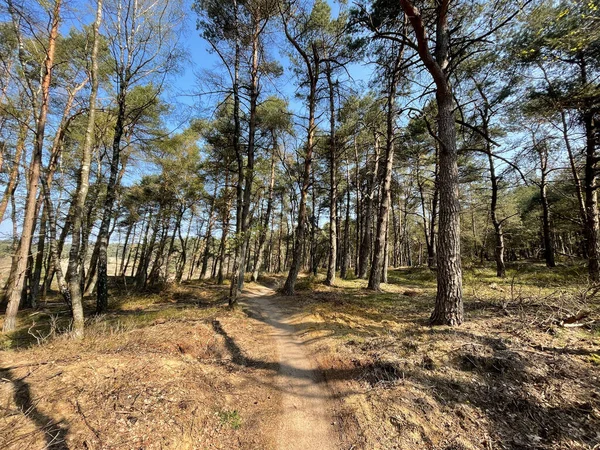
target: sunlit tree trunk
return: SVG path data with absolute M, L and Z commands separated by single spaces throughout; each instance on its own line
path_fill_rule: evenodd
M 244 186 L 241 209 L 241 214 L 237 220 L 241 222 L 238 237 L 241 242 L 237 261 L 234 265 L 234 272 L 232 277 L 229 300 L 230 307 L 235 304 L 244 284 L 244 276 L 247 263 L 247 258 L 249 253 L 251 216 L 252 186 L 254 178 L 254 169 L 256 134 L 257 124 L 257 109 L 259 93 L 259 44 L 260 34 L 263 28 L 260 20 L 254 18 L 252 37 L 252 51 L 250 77 L 248 137 L 246 166 L 244 173 Z
M 315 113 L 317 101 L 317 85 L 319 77 L 319 71 L 320 61 L 317 49 L 315 44 L 312 45 L 312 57 L 307 54 L 299 45 L 295 39 L 290 35 L 285 26 L 285 32 L 288 39 L 301 56 L 306 67 L 306 73 L 309 83 L 308 108 L 308 122 L 306 148 L 300 193 L 300 200 L 298 208 L 298 216 L 294 242 L 291 266 L 285 283 L 282 291 L 284 295 L 294 295 L 295 286 L 302 262 L 302 250 L 306 235 L 307 215 L 307 198 L 310 185 L 312 169 L 312 161 L 314 146 L 314 137 L 316 129 L 315 118 Z
M 204 242 L 204 246 L 205 244 L 202 260 L 202 264 L 199 279 L 203 279 L 207 277 L 208 266 L 208 262 L 210 255 L 213 227 L 216 219 L 214 212 L 215 208 L 217 189 L 217 184 L 215 183 L 211 204 L 209 212 L 209 218 Z
M 364 222 L 362 239 L 360 244 L 359 265 L 358 278 L 367 278 L 369 259 L 371 252 L 373 234 L 372 231 L 372 214 L 376 188 L 379 171 L 380 153 L 379 135 L 375 132 L 374 139 L 374 157 L 373 168 L 367 183 L 367 187 L 368 191 L 365 200 Z
M 329 228 L 329 251 L 328 268 L 325 283 L 330 286 L 334 284 L 336 276 L 337 254 L 338 249 L 337 246 L 337 182 L 337 155 L 335 129 L 335 118 L 334 85 L 332 80 L 331 67 L 330 61 L 326 63 L 326 76 L 328 85 L 329 95 L 330 132 L 329 141 L 329 181 L 330 185 L 329 200 L 330 205 Z
M 460 224 L 458 162 L 455 121 L 455 108 L 452 88 L 449 79 L 448 69 L 450 65 L 450 40 L 448 25 L 448 12 L 450 0 L 441 0 L 437 6 L 436 15 L 435 54 L 430 53 L 427 33 L 420 12 L 410 0 L 399 1 L 415 32 L 419 57 L 432 77 L 436 87 L 436 101 L 438 109 L 437 130 L 440 147 L 439 152 L 439 231 L 437 243 L 437 290 L 435 307 L 430 320 L 434 325 L 460 325 L 464 319 L 462 295 L 462 271 L 460 249 Z
M 4 332 L 14 331 L 16 324 L 16 318 L 25 280 L 32 236 L 34 228 L 38 188 L 41 170 L 43 146 L 50 98 L 50 88 L 52 77 L 52 71 L 60 21 L 61 0 L 55 0 L 52 15 L 52 21 L 47 48 L 47 51 L 43 66 L 43 73 L 41 85 L 41 100 L 38 114 L 36 120 L 35 138 L 31 163 L 29 170 L 29 183 L 25 206 L 25 211 L 20 243 L 14 258 L 15 258 L 14 284 L 8 298 L 8 303 L 3 328 Z
M 340 270 L 340 277 L 345 280 L 348 274 L 348 270 L 350 265 L 351 252 L 350 245 L 350 214 L 351 204 L 350 177 L 349 162 L 347 162 L 346 167 L 346 180 L 347 184 L 346 199 L 343 242 L 344 252 L 343 258 Z
M 387 263 L 383 261 L 387 258 L 387 252 L 384 250 L 387 245 L 388 232 L 389 212 L 391 197 L 390 193 L 394 158 L 395 121 L 396 117 L 395 104 L 396 93 L 400 75 L 399 70 L 403 58 L 404 50 L 403 46 L 399 49 L 393 65 L 388 88 L 386 111 L 386 145 L 384 159 L 385 163 L 383 177 L 381 182 L 380 205 L 377 217 L 377 224 L 375 242 L 370 274 L 368 284 L 368 288 L 372 290 L 380 290 L 381 279 L 384 271 L 387 275 Z
M 0 222 L 2 221 L 8 204 L 15 189 L 21 164 L 22 155 L 24 150 L 28 127 L 27 126 L 28 119 L 20 124 L 18 134 L 15 150 L 14 159 L 4 194 L 0 203 Z
M 252 276 L 252 281 L 257 282 L 262 263 L 264 250 L 271 214 L 273 204 L 273 200 L 275 180 L 275 151 L 277 143 L 274 133 L 272 135 L 272 140 L 273 152 L 271 156 L 271 163 L 269 187 L 266 210 L 264 216 L 264 222 L 260 232 L 257 253 L 256 253 L 254 270 Z

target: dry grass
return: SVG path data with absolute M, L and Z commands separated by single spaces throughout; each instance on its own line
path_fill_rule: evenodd
M 160 294 L 126 295 L 113 298 L 111 313 L 88 320 L 85 340 L 75 342 L 63 331 L 68 331 L 68 322 L 59 306 L 50 302 L 45 306 L 57 320 L 40 320 L 43 314 L 22 313 L 19 321 L 21 328 L 3 342 L 7 350 L 0 351 L 0 449 L 47 448 L 66 449 L 195 448 L 250 449 L 270 447 L 269 437 L 251 432 L 272 422 L 271 409 L 263 405 L 278 401 L 266 383 L 273 374 L 260 373 L 260 381 L 248 377 L 244 370 L 231 362 L 232 357 L 223 337 L 214 332 L 212 321 L 217 317 L 230 328 L 246 329 L 244 313 L 224 309 L 224 288 L 202 282 L 169 289 Z M 32 330 L 39 332 L 38 340 L 32 336 Z M 258 339 L 251 336 L 239 336 L 248 339 Z
M 405 269 L 390 271 L 390 281 L 379 294 L 366 290 L 365 280 L 338 280 L 335 287 L 323 286 L 323 276 L 301 278 L 296 298 L 282 299 L 307 345 L 311 346 L 334 395 L 341 403 L 334 420 L 354 439 L 354 449 L 595 449 L 600 443 L 600 308 L 596 290 L 586 284 L 585 271 L 579 266 L 561 267 L 551 271 L 535 264 L 510 267 L 508 278 L 497 281 L 491 269 L 469 269 L 465 275 L 465 305 L 467 322 L 459 328 L 427 326 L 435 294 L 435 274 L 425 269 Z M 86 339 L 76 342 L 68 338 L 69 316 L 61 303 L 50 301 L 36 312 L 24 311 L 19 315 L 20 330 L 0 340 L 0 449 L 44 448 L 71 449 L 187 448 L 272 449 L 271 434 L 279 407 L 280 392 L 273 381 L 278 359 L 261 320 L 249 318 L 244 310 L 229 311 L 225 306 L 226 287 L 197 282 L 153 293 L 135 294 L 117 286 L 109 314 L 93 318 L 89 303 Z M 267 275 L 260 281 L 273 287 L 282 284 L 281 275 Z
M 298 298 L 303 300 L 304 316 L 298 323 L 312 343 L 324 369 L 354 370 L 353 381 L 334 380 L 348 410 L 359 421 L 364 449 L 594 449 L 600 447 L 600 305 L 596 289 L 587 285 L 584 272 L 578 267 L 562 267 L 552 271 L 539 266 L 529 267 L 512 267 L 506 280 L 497 280 L 490 269 L 468 270 L 465 276 L 465 305 L 467 322 L 459 328 L 429 327 L 426 322 L 435 297 L 435 274 L 425 269 L 405 269 L 390 272 L 390 283 L 378 294 L 368 291 L 364 280 L 341 280 L 332 288 L 322 285 L 320 277 L 303 279 Z M 568 322 L 575 319 L 578 326 L 570 328 Z

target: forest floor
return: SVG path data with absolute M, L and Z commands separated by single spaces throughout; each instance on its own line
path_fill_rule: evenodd
M 0 449 L 127 449 L 134 448 L 213 449 L 600 449 L 600 294 L 585 282 L 585 268 L 575 264 L 550 270 L 534 263 L 511 266 L 507 279 L 497 280 L 490 269 L 471 268 L 465 271 L 465 324 L 457 328 L 426 326 L 435 295 L 435 274 L 425 269 L 394 269 L 381 294 L 368 291 L 364 280 L 338 280 L 335 287 L 325 287 L 321 276 L 301 278 L 296 297 L 284 298 L 275 293 L 284 276 L 264 276 L 259 284 L 248 284 L 241 305 L 233 311 L 226 307 L 227 287 L 196 281 L 154 292 L 128 294 L 124 286 L 114 290 L 110 314 L 88 319 L 86 338 L 78 342 L 67 337 L 68 315 L 63 304 L 50 300 L 38 310 L 20 312 L 18 332 L 0 338 Z

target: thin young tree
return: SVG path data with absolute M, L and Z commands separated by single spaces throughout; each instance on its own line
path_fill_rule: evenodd
M 88 110 L 88 119 L 82 151 L 81 164 L 79 171 L 79 176 L 75 193 L 75 199 L 73 203 L 72 222 L 72 239 L 66 278 L 67 280 L 72 311 L 74 321 L 73 330 L 76 336 L 81 337 L 84 331 L 83 302 L 81 288 L 81 257 L 80 253 L 83 223 L 85 218 L 85 206 L 89 189 L 89 183 L 90 171 L 93 149 L 96 118 L 96 101 L 99 87 L 98 58 L 98 51 L 100 43 L 99 31 L 102 19 L 102 0 L 97 0 L 96 9 L 96 17 L 92 27 L 92 48 L 90 58 L 90 74 L 91 86 Z

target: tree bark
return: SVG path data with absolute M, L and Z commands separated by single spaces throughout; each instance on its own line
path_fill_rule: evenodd
M 597 166 L 598 157 L 596 151 L 596 142 L 598 130 L 594 116 L 592 112 L 587 112 L 583 118 L 586 135 L 586 153 L 585 176 L 586 240 L 586 248 L 588 255 L 588 271 L 590 279 L 595 282 L 600 281 L 600 226 L 598 214 L 597 188 L 598 190 L 597 175 L 598 171 Z
M 190 216 L 186 233 L 185 240 L 181 233 L 181 226 L 179 229 L 178 235 L 181 247 L 181 256 L 177 264 L 176 272 L 175 277 L 175 282 L 179 284 L 182 280 L 184 271 L 187 261 L 187 249 L 190 232 L 192 223 L 194 216 L 194 210 L 192 207 L 192 211 Z
M 391 189 L 387 191 L 388 201 L 387 199 L 388 204 L 387 217 L 385 221 L 385 242 L 384 246 L 381 279 L 382 283 L 388 283 L 389 255 L 389 245 L 390 247 L 389 238 L 390 221 L 389 218 L 390 214 L 390 210 L 392 206 L 391 199 Z
M 132 233 L 135 238 L 135 228 L 138 222 L 131 221 L 128 226 L 126 233 L 122 251 L 121 259 L 118 274 L 125 277 L 126 263 L 129 259 L 130 254 L 129 243 Z
M 387 265 L 384 261 L 387 255 L 385 248 L 387 245 L 389 212 L 391 197 L 390 193 L 393 168 L 395 128 L 395 120 L 396 116 L 395 105 L 396 92 L 400 74 L 399 72 L 404 53 L 404 46 L 402 45 L 399 50 L 391 70 L 386 106 L 386 133 L 385 164 L 381 185 L 380 195 L 381 199 L 377 219 L 376 236 L 370 274 L 368 284 L 368 289 L 379 291 L 380 289 L 381 280 L 384 270 L 386 274 L 385 278 L 387 279 Z
M 435 53 L 435 60 L 429 51 L 427 33 L 420 13 L 410 0 L 399 1 L 415 32 L 419 57 L 432 77 L 436 87 L 436 101 L 438 108 L 437 129 L 440 146 L 439 171 L 439 232 L 437 244 L 438 263 L 436 304 L 430 320 L 433 325 L 460 325 L 464 319 L 462 296 L 462 272 L 460 250 L 460 228 L 458 159 L 456 142 L 455 113 L 452 89 L 447 71 L 449 66 L 449 42 L 448 17 L 449 0 L 441 0 L 437 7 Z
M 0 203 L 0 222 L 4 219 L 4 215 L 8 204 L 15 189 L 18 177 L 23 152 L 27 135 L 27 120 L 20 124 L 15 151 L 13 164 L 2 200 Z
M 39 227 L 37 249 L 35 254 L 34 263 L 29 283 L 30 288 L 28 296 L 28 307 L 36 308 L 38 298 L 40 290 L 40 284 L 44 261 L 44 256 L 45 246 L 47 239 L 47 233 L 48 219 L 47 210 L 43 209 L 39 223 Z
M 455 130 L 454 108 L 452 96 L 447 97 L 438 94 L 438 133 L 443 145 L 440 149 L 439 188 L 440 192 L 439 233 L 437 245 L 438 263 L 437 278 L 438 286 L 436 300 L 436 306 L 431 317 L 432 324 L 460 325 L 463 321 L 462 286 L 462 273 L 460 251 L 460 221 L 458 197 L 458 173 Z
M 542 206 L 542 229 L 544 249 L 544 256 L 547 267 L 551 268 L 555 267 L 555 253 L 551 227 L 550 210 L 547 194 L 547 189 L 548 183 L 547 179 L 548 171 L 548 149 L 545 143 L 535 143 L 536 148 L 540 160 L 541 176 L 539 187 Z
M 424 238 L 425 240 L 427 252 L 427 259 L 428 267 L 432 269 L 435 258 L 434 243 L 432 236 L 433 231 L 430 225 L 433 223 L 433 207 L 431 213 L 430 219 L 428 222 L 426 211 L 426 203 L 423 185 L 424 183 L 420 176 L 419 164 L 417 161 L 416 180 L 420 199 Z
M 247 155 L 246 166 L 244 174 L 244 184 L 241 212 L 241 219 L 238 215 L 238 221 L 242 221 L 237 241 L 241 240 L 241 247 L 238 254 L 237 267 L 234 263 L 234 271 L 231 283 L 229 301 L 229 305 L 232 306 L 236 303 L 239 294 L 242 290 L 244 282 L 244 276 L 247 263 L 247 258 L 249 251 L 251 213 L 250 209 L 252 189 L 252 185 L 254 178 L 254 168 L 256 133 L 257 123 L 257 107 L 260 90 L 259 81 L 259 44 L 260 34 L 263 28 L 259 19 L 253 17 L 252 50 L 251 69 L 250 73 L 249 112 Z
M 46 180 L 42 179 L 43 197 L 45 201 L 45 209 L 49 223 L 50 236 L 49 237 L 49 252 L 51 257 L 52 265 L 56 274 L 59 291 L 63 297 L 68 306 L 72 307 L 72 301 L 68 287 L 64 277 L 60 261 L 60 256 L 58 250 L 56 238 L 56 217 L 51 199 L 48 185 Z M 83 327 L 83 311 L 74 311 L 72 308 L 73 328 L 73 334 L 78 337 L 78 330 Z
M 488 158 L 491 184 L 492 186 L 492 192 L 490 208 L 490 216 L 495 232 L 495 257 L 497 273 L 497 276 L 504 279 L 506 275 L 506 271 L 504 259 L 504 239 L 502 221 L 499 220 L 497 216 L 497 205 L 499 188 L 498 187 L 498 179 L 495 172 L 495 168 L 494 159 L 490 148 L 488 148 Z
M 346 279 L 348 274 L 348 270 L 350 263 L 351 254 L 350 241 L 350 209 L 351 201 L 350 184 L 351 186 L 350 177 L 349 162 L 347 162 L 346 167 L 346 180 L 347 184 L 346 199 L 343 242 L 344 252 L 342 263 L 340 270 L 340 276 L 342 279 Z
M 31 240 L 34 228 L 38 188 L 41 169 L 43 147 L 47 117 L 50 100 L 50 89 L 56 44 L 60 21 L 60 11 L 62 0 L 56 0 L 53 7 L 52 20 L 44 66 L 41 88 L 42 97 L 38 116 L 36 122 L 35 138 L 32 159 L 29 172 L 29 185 L 25 205 L 25 212 L 20 243 L 15 256 L 15 267 L 14 284 L 8 298 L 8 303 L 3 328 L 3 332 L 9 332 L 14 330 L 16 326 L 16 319 L 27 270 L 27 264 L 30 251 Z
M 107 271 L 108 257 L 109 231 L 113 213 L 113 209 L 116 199 L 121 150 L 121 143 L 124 133 L 126 109 L 126 100 L 129 80 L 124 74 L 120 74 L 120 78 L 117 97 L 117 114 L 112 145 L 112 158 L 110 164 L 110 172 L 104 204 L 103 215 L 98 235 L 98 258 L 96 271 L 98 275 L 97 284 L 97 292 L 96 313 L 100 314 L 108 311 L 108 275 Z
M 358 142 L 357 140 L 358 130 L 356 130 L 353 142 L 355 162 L 355 169 L 354 178 L 356 191 L 355 208 L 355 249 L 354 268 L 355 276 L 359 278 L 359 265 L 361 243 L 362 229 L 361 193 L 360 185 L 359 164 Z
M 284 22 L 286 36 L 290 42 L 296 49 L 304 61 L 306 68 L 306 73 L 309 83 L 308 110 L 309 112 L 307 134 L 306 149 L 300 194 L 300 200 L 298 210 L 298 217 L 293 250 L 291 266 L 285 283 L 282 291 L 284 295 L 290 296 L 294 294 L 295 286 L 302 262 L 302 250 L 305 238 L 307 217 L 307 198 L 310 185 L 310 179 L 312 171 L 312 159 L 314 147 L 314 137 L 316 128 L 315 123 L 315 112 L 317 100 L 317 86 L 319 75 L 320 61 L 317 49 L 316 44 L 312 44 L 312 58 L 303 50 L 295 39 L 289 33 L 286 22 Z
M 329 254 L 327 274 L 325 284 L 331 286 L 335 284 L 337 260 L 337 186 L 337 155 L 335 129 L 335 117 L 334 86 L 332 79 L 332 71 L 330 62 L 326 63 L 326 76 L 328 85 L 329 95 L 330 132 L 329 141 L 329 180 L 330 184 L 329 201 L 330 205 L 329 226 Z
M 212 238 L 212 229 L 215 221 L 214 212 L 215 207 L 217 190 L 217 185 L 215 181 L 215 184 L 209 214 L 209 219 L 205 239 L 205 245 L 202 260 L 202 264 L 199 279 L 204 279 L 207 275 L 208 266 L 208 262 L 210 255 L 210 246 Z
M 225 276 L 224 271 L 225 260 L 226 254 L 227 240 L 229 232 L 231 211 L 230 195 L 228 191 L 229 185 L 229 168 L 227 163 L 225 177 L 225 189 L 224 194 L 226 198 L 225 203 L 225 207 L 223 213 L 223 224 L 219 249 L 219 266 L 217 274 L 217 284 L 222 285 Z
M 429 238 L 427 243 L 428 257 L 428 269 L 434 269 L 436 265 L 435 240 L 436 232 L 436 225 L 438 208 L 439 196 L 438 180 L 439 174 L 439 152 L 438 147 L 436 144 L 435 159 L 434 188 L 431 209 L 429 228 Z
M 369 259 L 371 253 L 372 239 L 372 213 L 379 172 L 380 151 L 379 136 L 376 132 L 374 138 L 374 156 L 373 169 L 371 175 L 368 179 L 367 186 L 368 191 L 365 200 L 364 222 L 362 239 L 360 244 L 359 265 L 358 278 L 367 278 Z
M 236 157 L 238 169 L 238 178 L 236 186 L 236 227 L 235 231 L 236 239 L 236 253 L 234 261 L 233 271 L 228 302 L 231 306 L 237 302 L 238 291 L 240 263 L 240 247 L 244 247 L 245 237 L 242 239 L 244 192 L 243 188 L 245 174 L 244 170 L 241 140 L 240 109 L 240 99 L 239 92 L 241 51 L 239 31 L 238 4 L 237 0 L 234 0 L 235 53 L 234 60 L 233 94 L 234 100 L 234 128 L 233 145 Z
M 99 83 L 98 74 L 98 67 L 99 29 L 102 18 L 102 0 L 97 0 L 96 18 L 92 30 L 93 42 L 91 56 L 91 68 L 90 72 L 91 86 L 89 101 L 88 123 L 87 124 L 78 181 L 73 208 L 72 240 L 67 271 L 67 280 L 71 301 L 73 318 L 77 317 L 74 324 L 74 331 L 77 336 L 82 337 L 84 332 L 83 311 L 83 301 L 81 289 L 82 281 L 80 264 L 82 260 L 80 252 L 81 251 L 82 229 L 85 218 L 85 205 L 89 188 L 89 179 L 95 127 L 96 107 L 96 101 Z
M 262 263 L 264 250 L 271 214 L 273 202 L 275 175 L 275 153 L 277 142 L 274 132 L 272 132 L 272 138 L 273 152 L 271 156 L 271 164 L 269 188 L 268 194 L 266 211 L 265 213 L 263 226 L 260 232 L 258 247 L 256 255 L 256 260 L 252 277 L 252 281 L 257 282 Z

